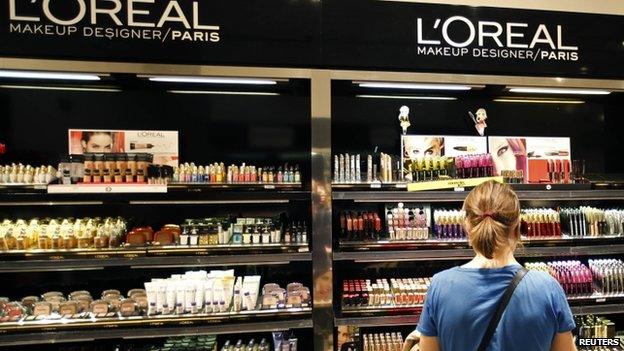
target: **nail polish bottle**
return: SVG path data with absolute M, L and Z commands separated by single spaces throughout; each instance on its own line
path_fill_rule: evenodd
M 292 180 L 296 183 L 300 183 L 301 181 L 301 175 L 299 170 L 299 166 L 297 164 L 295 167 L 294 176 L 294 180 Z M 358 168 L 359 170 L 359 167 Z
M 275 178 L 274 169 L 275 168 L 271 167 L 269 169 L 268 178 L 268 182 L 270 183 L 274 183 Z
M 282 169 L 281 167 L 278 167 L 277 178 L 277 182 L 279 183 L 283 183 L 284 181 L 284 179 Z

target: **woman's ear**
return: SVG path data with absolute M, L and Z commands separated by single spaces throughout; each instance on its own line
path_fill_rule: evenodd
M 87 145 L 86 141 L 82 140 L 81 141 L 80 140 L 81 146 L 83 150 L 83 152 L 86 152 L 87 146 Z

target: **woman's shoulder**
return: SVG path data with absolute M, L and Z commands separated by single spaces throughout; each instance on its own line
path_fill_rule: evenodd
M 533 282 L 545 284 L 552 286 L 556 286 L 559 284 L 555 278 L 553 276 L 546 272 L 534 270 L 529 270 L 527 273 L 526 277 L 533 281 Z
M 459 267 L 454 267 L 439 272 L 433 275 L 431 282 L 433 284 L 435 282 L 447 280 L 456 276 L 459 274 L 461 274 L 459 270 Z

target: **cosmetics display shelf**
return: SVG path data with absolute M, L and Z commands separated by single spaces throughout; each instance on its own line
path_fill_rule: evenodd
M 413 307 L 403 308 L 389 307 L 385 308 L 375 307 L 367 308 L 362 308 L 342 309 L 342 316 L 334 318 L 336 326 L 382 327 L 389 326 L 416 325 L 420 317 L 422 311 L 422 307 Z M 572 297 L 568 298 L 572 311 L 574 315 L 601 314 L 613 314 L 624 313 L 624 295 L 610 296 L 603 296 L 599 294 L 585 297 Z
M 292 262 L 311 262 L 311 256 L 307 245 L 268 245 L 244 246 L 194 247 L 153 247 L 103 250 L 99 249 L 71 250 L 47 250 L 13 251 L 0 253 L 0 273 L 19 272 L 26 272 L 86 270 L 96 270 L 108 267 L 125 266 L 134 269 L 146 269 L 219 266 L 264 265 L 271 265 L 288 264 Z
M 311 312 L 310 307 L 278 311 L 256 311 L 246 314 L 240 312 L 237 317 L 230 313 L 226 316 L 202 315 L 195 315 L 191 317 L 173 317 L 169 318 L 155 317 L 151 318 L 139 317 L 118 318 L 113 321 L 101 321 L 87 320 L 79 324 L 45 323 L 26 329 L 23 324 L 11 328 L 2 326 L 7 323 L 0 324 L 0 346 L 10 346 L 72 342 L 81 342 L 105 339 L 139 339 L 194 335 L 221 334 L 231 334 L 269 332 L 293 329 L 304 329 L 312 327 Z
M 470 247 L 466 239 L 429 239 L 425 240 L 391 240 L 369 241 L 341 241 L 339 245 L 341 252 L 358 251 L 366 251 L 403 250 L 425 250 L 448 249 L 468 249 Z M 561 237 L 551 238 L 530 238 L 522 237 L 522 243 L 524 248 L 548 247 L 560 247 L 590 245 L 611 245 L 624 244 L 624 236 L 618 236 L 614 235 L 575 237 L 565 235 Z
M 184 190 L 161 193 L 127 193 L 115 194 L 109 193 L 95 194 L 91 193 L 73 194 L 49 194 L 44 191 L 25 191 L 17 192 L 13 191 L 7 192 L 0 190 L 0 206 L 68 206 L 116 204 L 143 205 L 194 205 L 265 204 L 286 204 L 292 201 L 304 201 L 309 200 L 310 195 L 309 191 L 293 190 L 223 191 L 195 191 L 191 188 L 185 188 Z
M 474 250 L 467 248 L 459 249 L 455 249 L 441 248 L 443 249 L 432 250 L 428 249 L 422 250 L 413 249 L 409 250 L 371 251 L 335 252 L 333 255 L 335 261 L 350 261 L 375 263 L 405 261 L 443 260 L 470 259 L 474 256 Z M 529 246 L 518 248 L 516 252 L 516 257 L 536 257 L 549 256 L 553 257 L 566 256 L 577 256 L 600 255 L 620 254 L 624 253 L 624 244 L 608 244 L 604 245 L 570 246 L 535 247 Z
M 333 191 L 332 195 L 334 200 L 345 200 L 357 202 L 381 203 L 392 202 L 463 202 L 468 194 L 468 191 L 424 191 L 418 192 L 396 191 Z M 567 201 L 588 200 L 624 200 L 624 191 L 620 190 L 552 190 L 518 190 L 516 192 L 520 200 L 526 201 L 535 200 Z
M 372 183 L 361 182 L 357 183 L 332 183 L 332 190 L 353 191 L 364 191 L 369 190 L 384 191 L 397 190 L 399 191 L 406 190 L 408 186 L 408 182 L 374 182 Z M 592 184 L 588 183 L 575 183 L 573 184 L 508 184 L 516 191 L 538 191 L 542 190 L 555 191 L 567 191 L 592 190 Z M 459 183 L 462 179 L 458 179 Z
M 351 317 L 336 317 L 334 321 L 336 326 L 346 326 L 369 327 L 403 326 L 409 325 L 415 327 L 419 320 L 420 316 L 419 314 L 408 314 L 404 315 L 395 315 L 373 316 L 369 316 L 361 317 L 363 316 Z
M 301 183 L 285 183 L 283 182 L 277 183 L 210 183 L 176 182 L 178 183 L 168 183 L 168 191 L 221 191 L 225 190 L 246 191 L 280 190 L 295 190 L 303 188 Z
M 347 307 L 343 306 L 341 311 L 343 316 L 344 315 L 373 316 L 378 315 L 406 314 L 413 314 L 411 313 L 420 314 L 424 305 L 418 304 L 416 305 L 390 306 L 369 306 L 351 307 Z
M 572 313 L 575 315 L 591 315 L 614 314 L 620 314 L 624 313 L 624 303 L 617 303 L 615 304 L 589 305 L 571 306 Z

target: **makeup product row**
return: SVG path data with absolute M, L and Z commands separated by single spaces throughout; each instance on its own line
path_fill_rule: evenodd
M 398 181 L 403 181 L 403 177 L 400 165 L 400 157 L 393 156 L 382 153 L 372 155 L 370 154 L 361 156 L 360 154 L 354 155 L 346 154 L 334 155 L 334 183 L 366 183 L 381 182 L 386 183 Z
M 589 260 L 588 263 L 590 269 L 593 274 L 596 287 L 598 291 L 604 294 L 624 294 L 624 264 L 621 260 L 611 259 L 601 259 L 597 260 Z
M 222 351 L 271 351 L 271 345 L 264 339 L 258 341 L 258 342 L 254 339 L 252 339 L 247 342 L 240 339 L 236 341 L 227 340 L 220 349 Z
M 529 183 L 536 183 L 566 184 L 571 183 L 570 168 L 570 161 L 567 159 L 529 159 L 528 163 L 529 171 Z
M 403 335 L 399 332 L 394 332 L 392 333 L 383 333 L 367 334 L 363 334 L 362 338 L 363 344 L 363 351 L 401 351 L 403 346 Z
M 382 230 L 382 220 L 376 212 L 362 212 L 344 211 L 339 214 L 340 222 L 341 238 L 348 241 L 379 240 L 385 238 L 385 234 Z
M 0 225 L 0 249 L 5 251 L 14 250 L 54 250 L 84 248 L 101 248 L 118 247 L 122 244 L 126 231 L 126 223 L 123 218 L 103 218 L 59 219 L 34 219 L 27 221 L 20 219 L 15 221 L 5 220 Z
M 162 185 L 166 185 L 171 182 L 173 175 L 174 170 L 172 166 L 167 165 L 163 165 L 149 164 L 147 172 L 147 183 L 149 184 Z
M 345 280 L 342 287 L 342 304 L 344 308 L 376 307 L 410 307 L 423 304 L 430 282 L 430 278 L 404 278 L 400 279 L 376 279 L 374 282 L 369 279 Z
M 305 221 L 290 222 L 286 220 L 280 220 L 273 218 L 237 218 L 233 220 L 229 218 L 207 218 L 205 219 L 187 219 L 183 225 L 179 243 L 181 245 L 195 246 L 199 245 L 206 246 L 229 245 L 290 244 L 304 244 L 308 242 L 308 229 Z
M 259 167 L 248 165 L 244 162 L 239 166 L 233 164 L 226 167 L 224 163 L 216 163 L 204 166 L 198 166 L 193 163 L 185 163 L 174 169 L 172 181 L 184 183 L 284 183 L 301 183 L 301 173 L 298 165 L 292 166 L 286 163 L 282 166 L 276 167 L 272 166 L 266 167 Z
M 489 177 L 494 176 L 494 163 L 491 154 L 478 154 L 474 155 L 456 156 L 455 161 L 456 177 L 460 179 L 470 178 Z
M 429 205 L 399 203 L 385 206 L 385 224 L 376 212 L 370 211 L 359 212 L 353 211 L 342 211 L 339 215 L 341 239 L 347 241 L 387 240 L 398 241 L 425 240 L 430 239 L 431 217 L 431 209 Z M 435 210 L 433 214 L 433 233 L 437 239 L 461 239 L 467 237 L 463 228 L 464 212 L 457 210 Z
M 59 165 L 61 184 L 94 183 L 146 183 L 148 179 L 148 167 L 153 161 L 153 155 L 145 153 L 87 153 L 83 155 L 73 155 L 63 156 Z
M 276 284 L 267 284 L 260 290 L 260 276 L 235 277 L 233 270 L 227 271 L 195 271 L 187 272 L 183 275 L 173 275 L 167 279 L 153 279 L 145 284 L 149 306 L 147 315 L 192 314 L 202 313 L 209 314 L 231 312 L 250 311 L 262 309 L 281 309 L 295 307 L 308 307 L 311 301 L 309 289 L 298 283 L 289 283 L 286 289 L 282 289 Z
M 524 174 L 523 170 L 501 170 L 501 172 L 500 172 L 504 182 L 510 184 L 520 184 L 524 183 Z
M 11 302 L 6 298 L 0 298 L 0 321 L 12 321 L 57 320 L 63 318 L 79 319 L 110 318 L 136 316 L 202 314 L 212 314 L 259 310 L 264 309 L 283 309 L 297 307 L 309 307 L 311 302 L 310 290 L 299 283 L 289 283 L 285 289 L 274 283 L 265 284 L 261 289 L 261 276 L 236 277 L 233 271 L 194 271 L 183 274 L 174 275 L 166 279 L 154 279 L 144 284 L 146 289 L 131 289 L 125 297 L 117 290 L 107 290 L 102 293 L 100 298 L 96 299 L 87 291 L 76 291 L 66 296 L 60 292 L 48 292 L 40 296 L 28 296 L 18 301 Z
M 141 227 L 134 227 L 126 234 L 125 246 L 143 246 L 147 245 L 162 246 L 176 245 L 180 242 L 181 232 L 181 226 L 174 224 L 164 224 L 159 231 L 154 231 L 151 226 Z
M 406 180 L 413 182 L 432 181 L 451 177 L 453 170 L 453 166 L 454 162 L 453 158 L 445 157 L 435 157 L 427 156 L 425 157 L 421 157 L 411 161 L 406 166 L 406 170 L 407 174 L 405 176 Z
M 18 164 L 13 164 L 4 166 L 0 165 L 0 184 L 3 185 L 26 184 L 47 184 L 51 183 L 57 179 L 57 170 L 51 166 L 32 167 L 31 165 L 24 165 L 20 163 Z
M 606 318 L 592 315 L 585 316 L 574 316 L 576 326 L 577 336 L 579 338 L 614 338 L 616 335 L 616 330 L 615 323 Z
M 308 240 L 308 229 L 305 221 L 290 221 L 283 215 L 278 218 L 239 218 L 227 217 L 219 218 L 187 219 L 182 226 L 175 224 L 166 224 L 156 231 L 149 226 L 135 227 L 127 231 L 127 221 L 122 218 L 73 218 L 17 220 L 4 220 L 0 225 L 0 251 L 23 250 L 56 250 L 79 249 L 95 249 L 144 246 L 148 245 L 161 246 L 181 245 L 186 246 L 252 245 L 267 244 L 306 244 Z
M 194 350 L 202 351 L 217 351 L 217 343 L 216 336 L 210 335 L 197 335 L 199 336 L 191 335 L 193 336 L 177 337 L 172 337 L 168 338 L 160 345 L 151 345 L 151 346 L 139 349 L 143 351 L 196 351 Z M 131 349 L 126 351 L 134 350 L 132 347 Z M 116 351 L 120 351 L 120 349 L 116 349 Z M 266 349 L 262 351 L 267 351 Z M 227 351 L 229 351 L 228 347 Z
M 285 331 L 280 331 L 274 332 L 272 334 L 274 346 L 273 351 L 297 351 L 298 342 L 298 338 L 295 336 L 293 332 Z M 253 350 L 256 351 L 261 351 L 259 350 Z
M 434 220 L 434 234 L 437 239 L 465 239 L 467 235 L 464 228 L 465 212 L 461 210 L 434 210 L 433 216 Z
M 594 291 L 592 282 L 593 278 L 591 270 L 579 261 L 556 261 L 547 263 L 541 262 L 524 264 L 526 268 L 546 272 L 553 276 L 561 285 L 565 293 L 569 296 L 581 295 L 584 296 L 593 294 Z
M 616 209 L 608 209 L 608 210 L 591 207 L 582 207 L 578 208 L 564 208 L 560 210 L 562 230 L 572 236 L 593 236 L 616 235 L 622 235 L 624 231 L 624 210 Z
M 522 210 L 521 217 L 521 234 L 528 238 L 547 237 L 561 237 L 561 226 L 559 213 L 553 209 L 545 208 L 540 209 L 528 209 Z
M 386 215 L 386 223 L 390 240 L 395 240 L 399 241 L 406 240 L 424 240 L 429 238 L 430 224 L 430 209 L 427 207 L 414 206 L 414 205 L 407 206 L 403 203 L 399 203 L 395 205 L 386 205 L 385 211 Z
M 71 319 L 81 319 L 123 317 L 128 317 L 144 314 L 148 307 L 148 299 L 145 289 L 131 289 L 124 298 L 119 290 L 104 290 L 99 299 L 94 299 L 88 291 L 75 291 L 66 296 L 62 293 L 57 291 L 47 292 L 39 296 L 27 296 L 18 301 L 11 302 L 6 298 L 0 298 L 1 322 L 8 322 L 21 320 L 25 321 Z

